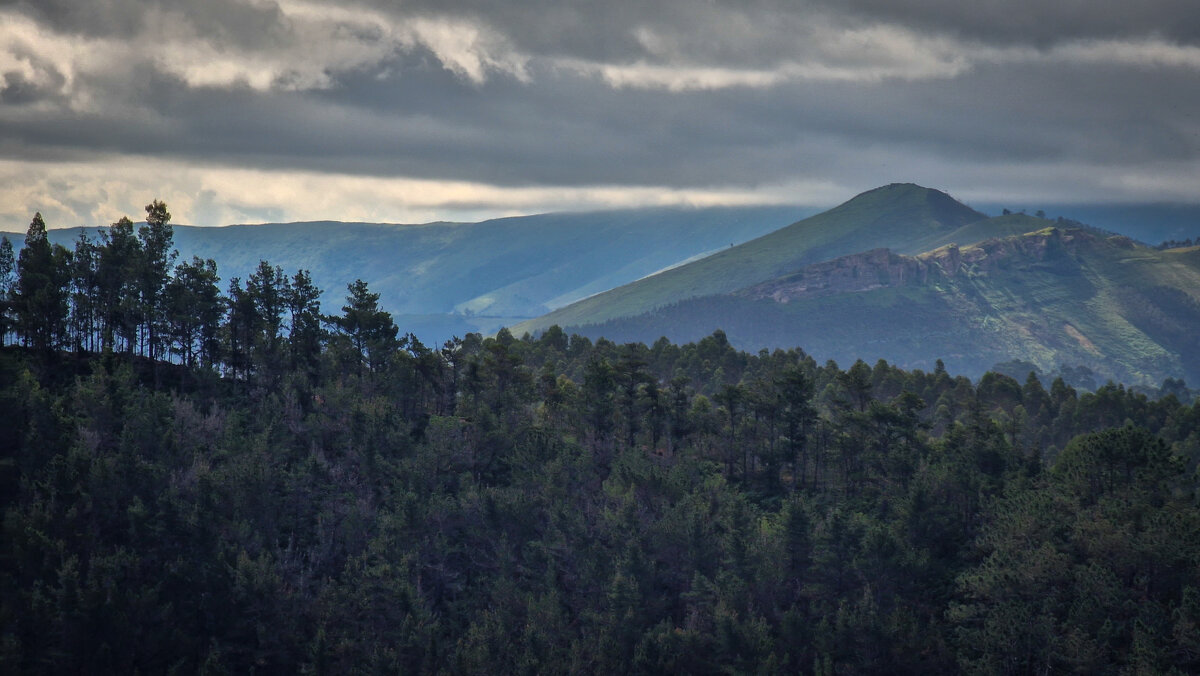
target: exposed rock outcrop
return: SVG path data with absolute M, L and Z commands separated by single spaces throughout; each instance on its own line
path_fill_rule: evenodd
M 985 275 L 992 271 L 1015 262 L 1035 263 L 1073 254 L 1080 245 L 1097 243 L 1097 237 L 1083 230 L 1050 228 L 1020 236 L 992 239 L 963 247 L 951 244 L 917 256 L 899 255 L 887 249 L 877 249 L 807 266 L 795 272 L 746 289 L 740 295 L 784 303 L 797 299 L 907 285 L 928 283 L 939 278 L 954 278 L 961 275 Z

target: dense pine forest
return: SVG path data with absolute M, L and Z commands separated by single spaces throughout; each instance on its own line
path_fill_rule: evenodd
M 7 673 L 857 673 L 1200 673 L 1200 402 L 1182 381 L 1169 381 L 1153 396 L 1112 383 L 1081 393 L 1065 383 L 989 373 L 976 382 L 937 369 L 904 371 L 886 363 L 820 364 L 800 348 L 750 354 L 733 349 L 721 331 L 689 345 L 596 342 L 552 328 L 537 337 L 473 334 L 432 347 L 403 332 L 363 281 L 332 302 L 302 270 L 290 275 L 264 261 L 250 278 L 221 281 L 214 260 L 175 261 L 168 208 L 154 201 L 142 227 L 122 218 L 94 242 L 83 237 L 72 250 L 49 244 L 41 217 L 35 217 L 18 256 L 6 239 L 0 249 L 0 509 L 0 671 Z

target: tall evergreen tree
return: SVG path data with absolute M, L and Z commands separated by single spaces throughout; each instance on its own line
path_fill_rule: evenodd
M 11 241 L 6 237 L 0 237 L 0 346 L 3 346 L 13 325 L 12 308 L 12 294 L 15 289 L 15 282 L 16 262 Z
M 384 362 L 387 355 L 396 348 L 398 328 L 394 323 L 390 314 L 379 307 L 379 294 L 370 292 L 367 283 L 360 279 L 347 286 L 349 293 L 342 309 L 343 315 L 335 319 L 337 325 L 351 340 L 359 356 L 360 369 L 365 364 L 371 372 L 377 370 Z
M 101 308 L 101 348 L 115 350 L 119 348 L 131 355 L 137 347 L 137 334 L 141 313 L 138 282 L 143 252 L 142 246 L 135 235 L 133 222 L 128 217 L 122 217 L 101 234 L 98 269 L 99 300 Z
M 814 385 L 799 366 L 791 366 L 782 372 L 776 382 L 779 394 L 779 401 L 781 416 L 793 471 L 793 485 L 803 487 L 807 482 L 809 459 L 808 436 L 817 416 L 816 410 L 812 403 Z
M 233 377 L 237 378 L 240 371 L 243 377 L 248 377 L 252 369 L 252 351 L 255 338 L 259 333 L 261 321 L 253 295 L 243 288 L 239 277 L 235 277 L 230 280 L 227 303 L 228 308 L 225 329 L 225 344 L 226 362 Z
M 52 246 L 49 242 L 45 223 L 40 213 L 36 213 L 31 222 L 17 263 L 18 277 L 15 303 L 19 330 L 28 346 L 40 352 L 47 352 L 57 347 L 65 331 L 68 308 L 68 300 L 66 292 L 68 253 L 60 244 Z
M 71 262 L 70 324 L 75 349 L 79 351 L 95 349 L 95 322 L 98 309 L 98 247 L 87 235 L 86 231 L 82 231 L 77 239 Z
M 169 336 L 173 345 L 172 349 L 189 368 L 198 362 L 204 366 L 211 366 L 219 349 L 218 337 L 223 308 L 219 290 L 216 263 L 211 259 L 204 260 L 194 256 L 192 261 L 179 264 L 165 291 Z
M 313 283 L 308 270 L 299 270 L 292 279 L 287 291 L 287 306 L 290 313 L 290 330 L 288 342 L 292 368 L 314 375 L 320 356 L 323 338 L 322 321 L 320 310 L 320 297 L 322 292 Z
M 140 293 L 142 308 L 142 319 L 145 324 L 148 354 L 151 359 L 157 359 L 162 351 L 163 337 L 166 321 L 164 290 L 170 275 L 171 267 L 178 253 L 172 250 L 173 232 L 170 223 L 171 216 L 165 203 L 155 200 L 144 208 L 147 215 L 146 224 L 137 230 L 142 249 L 142 257 L 140 275 Z
M 283 325 L 285 312 L 288 308 L 289 282 L 280 267 L 273 267 L 265 260 L 260 262 L 256 269 L 247 280 L 246 291 L 254 303 L 256 315 L 259 319 L 258 327 L 259 331 L 251 343 L 252 357 L 256 370 L 268 374 L 273 378 L 282 371 L 284 364 L 284 356 Z

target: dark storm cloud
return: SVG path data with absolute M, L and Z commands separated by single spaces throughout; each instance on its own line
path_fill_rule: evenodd
M 382 0 L 346 7 L 323 3 L 242 1 L 40 0 L 0 4 L 12 21 L 0 30 L 0 160 L 45 162 L 139 156 L 253 169 L 476 182 L 497 186 L 644 186 L 685 189 L 758 188 L 812 179 L 865 188 L 873 181 L 1010 177 L 1014 186 L 1067 166 L 1077 175 L 1060 178 L 1064 191 L 1114 171 L 1194 165 L 1200 156 L 1198 15 L 1184 3 L 1062 3 L 851 0 L 846 3 L 627 1 L 597 3 Z M 217 214 L 223 197 L 198 185 L 196 210 Z
M 128 38 L 135 36 L 153 38 L 152 31 L 160 27 L 158 20 L 191 28 L 215 42 L 245 45 L 260 44 L 276 37 L 287 24 L 277 4 L 270 2 L 247 2 L 238 0 L 98 0 L 2 0 L 0 8 L 9 7 L 24 13 L 57 30 L 87 37 Z M 151 50 L 166 47 L 149 42 L 137 45 L 142 49 Z
M 392 87 L 381 88 L 369 78 L 348 78 L 338 90 L 316 96 L 243 90 L 195 91 L 167 78 L 144 88 L 154 106 L 154 123 L 124 122 L 106 117 L 79 118 L 67 112 L 38 117 L 9 130 L 31 156 L 45 147 L 126 150 L 281 168 L 471 180 L 510 185 L 553 183 L 576 185 L 592 183 L 681 185 L 760 184 L 800 168 L 815 172 L 826 159 L 807 150 L 817 140 L 837 139 L 856 147 L 892 145 L 913 154 L 968 155 L 982 161 L 1030 161 L 1074 156 L 1103 163 L 1162 157 L 1187 157 L 1196 154 L 1195 120 L 1187 112 L 1200 109 L 1200 95 L 1187 74 L 1127 72 L 1093 73 L 1061 67 L 983 68 L 968 82 L 882 83 L 866 89 L 846 83 L 797 83 L 763 95 L 738 89 L 676 93 L 636 90 L 619 93 L 569 78 L 545 78 L 536 88 L 499 81 L 479 87 L 462 87 L 450 73 L 432 70 L 403 77 Z M 1161 106 L 1152 116 L 1145 103 L 1154 99 Z
M 1194 0 L 1156 0 L 1145 2 L 1131 2 L 1127 0 L 1074 0 L 1051 2 L 1043 0 L 976 0 L 969 2 L 958 0 L 821 0 L 820 4 L 865 20 L 895 21 L 926 30 L 951 33 L 991 43 L 1048 45 L 1069 40 L 1126 38 L 1153 35 L 1191 44 L 1200 43 L 1200 15 Z
M 892 23 L 926 33 L 958 36 L 989 44 L 1047 46 L 1071 40 L 1099 40 L 1154 36 L 1189 44 L 1200 44 L 1200 15 L 1193 0 L 1099 0 L 1052 2 L 1041 0 L 775 0 L 720 0 L 700 3 L 689 0 L 613 0 L 590 3 L 566 3 L 553 0 L 532 0 L 525 2 L 494 2 L 487 0 L 408 0 L 401 2 L 374 0 L 374 6 L 401 15 L 405 13 L 450 14 L 484 21 L 510 37 L 516 46 L 531 53 L 621 62 L 654 55 L 632 36 L 638 28 L 657 29 L 667 34 L 681 36 L 693 55 L 736 65 L 769 63 L 796 50 L 806 27 L 844 27 Z M 740 40 L 745 31 L 753 31 L 754 41 Z

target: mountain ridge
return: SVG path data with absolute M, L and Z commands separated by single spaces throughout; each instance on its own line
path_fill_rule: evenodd
M 232 277 L 247 278 L 263 259 L 290 272 L 309 269 L 328 309 L 340 307 L 347 283 L 363 278 L 402 328 L 433 344 L 469 332 L 486 332 L 551 310 L 560 305 L 639 278 L 703 253 L 757 237 L 812 211 L 803 207 L 779 205 L 747 207 L 670 207 L 558 213 L 499 218 L 477 223 L 438 222 L 422 224 L 344 223 L 333 221 L 302 221 L 286 224 L 234 225 L 218 228 L 175 226 L 175 247 L 184 261 L 196 256 L 218 260 L 223 289 Z M 98 228 L 50 229 L 50 239 L 71 249 L 82 229 L 95 239 Z M 23 241 L 19 235 L 9 237 L 18 248 Z
M 1021 360 L 1049 373 L 1061 366 L 1085 366 L 1101 377 L 1133 384 L 1159 384 L 1168 376 L 1200 381 L 1200 293 L 1200 254 L 1184 251 L 1158 251 L 1121 236 L 1106 236 L 1087 229 L 1048 227 L 966 245 L 949 244 L 912 256 L 881 248 L 817 263 L 732 293 L 690 299 L 641 315 L 596 324 L 564 327 L 567 332 L 624 341 L 651 342 L 662 335 L 676 341 L 695 340 L 720 328 L 734 345 L 746 349 L 799 346 L 820 359 L 885 359 L 906 367 L 931 368 L 937 358 L 963 373 L 976 376 L 1002 362 Z
M 732 291 L 807 264 L 871 248 L 887 247 L 913 254 L 970 223 L 987 219 L 986 215 L 974 210 L 945 193 L 909 183 L 894 183 L 861 193 L 834 208 L 687 265 L 613 289 L 510 328 L 516 335 L 542 330 L 556 323 L 564 326 L 573 323 L 601 321 L 642 312 L 682 299 Z

